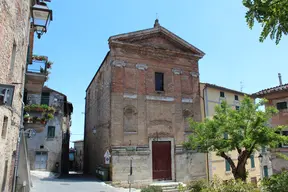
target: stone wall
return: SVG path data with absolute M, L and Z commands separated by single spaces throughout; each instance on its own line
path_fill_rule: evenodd
M 29 20 L 29 0 L 20 1 L 2 0 L 0 3 L 0 71 L 0 84 L 5 84 L 20 83 L 15 86 L 12 107 L 0 106 L 0 134 L 2 131 L 3 120 L 4 116 L 8 117 L 8 130 L 5 138 L 0 138 L 0 184 L 2 184 L 4 173 L 5 161 L 8 160 L 8 166 L 6 184 L 6 190 L 11 189 L 12 185 L 12 179 L 11 179 L 14 167 L 14 164 L 12 159 L 13 153 L 16 149 L 16 145 L 19 131 L 21 111 L 22 91 L 24 79 L 24 73 L 26 69 L 26 60 L 28 43 L 29 27 L 30 29 Z M 15 62 L 12 62 L 13 43 L 15 46 Z
M 109 60 L 110 56 L 108 55 L 105 60 L 101 67 L 92 81 L 86 92 L 85 126 L 84 151 L 84 155 L 85 166 L 89 167 L 89 170 L 83 170 L 92 174 L 95 174 L 96 167 L 104 164 L 104 155 L 106 150 L 110 148 L 110 126 L 111 122 L 110 115 L 110 101 L 111 95 L 110 91 L 111 83 L 111 68 L 109 64 Z M 94 136 L 93 132 L 94 126 L 96 129 L 96 133 Z

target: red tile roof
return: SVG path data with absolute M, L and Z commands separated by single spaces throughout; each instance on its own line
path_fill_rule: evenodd
M 285 84 L 277 86 L 270 88 L 264 89 L 253 94 L 252 95 L 253 97 L 264 96 L 268 94 L 279 92 L 284 91 L 288 91 L 288 83 L 286 84 Z

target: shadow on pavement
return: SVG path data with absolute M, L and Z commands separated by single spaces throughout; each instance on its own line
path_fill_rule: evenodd
M 43 178 L 39 180 L 43 181 L 47 181 L 62 182 L 103 182 L 95 177 L 95 176 L 83 174 L 67 174 L 65 175 L 61 175 L 55 178 Z

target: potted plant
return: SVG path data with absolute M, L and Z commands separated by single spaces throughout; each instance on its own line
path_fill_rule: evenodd
M 36 123 L 38 119 L 38 117 L 34 116 L 32 119 L 33 123 Z
M 25 114 L 23 118 L 24 118 L 24 122 L 28 122 L 29 120 L 29 114 Z
M 43 124 L 46 124 L 46 118 L 44 117 L 42 117 L 40 121 L 42 125 Z
M 54 62 L 48 61 L 47 64 L 47 68 L 50 69 L 53 63 Z

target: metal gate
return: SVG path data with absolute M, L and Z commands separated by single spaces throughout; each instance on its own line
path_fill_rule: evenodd
M 171 142 L 169 141 L 153 141 L 152 144 L 152 151 L 153 171 L 153 179 L 158 180 L 172 180 L 171 165 Z
M 48 156 L 47 152 L 36 152 L 35 163 L 35 169 L 44 170 L 46 170 L 47 166 L 47 162 Z

